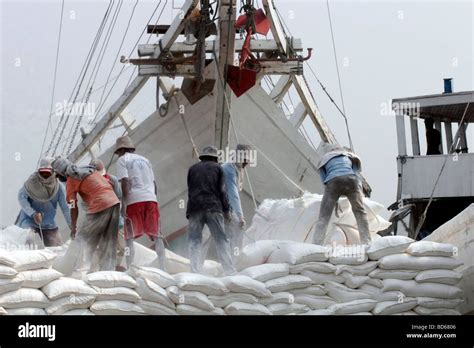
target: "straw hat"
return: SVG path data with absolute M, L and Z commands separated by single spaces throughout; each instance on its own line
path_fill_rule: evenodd
M 211 145 L 210 145 L 205 147 L 204 147 L 199 156 L 199 159 L 203 159 L 201 158 L 205 156 L 207 157 L 211 157 L 218 158 L 218 151 L 216 147 Z
M 134 146 L 130 137 L 128 136 L 124 136 L 117 138 L 114 153 L 116 154 L 118 150 L 119 150 L 123 148 L 127 149 L 131 149 L 135 150 L 135 146 Z

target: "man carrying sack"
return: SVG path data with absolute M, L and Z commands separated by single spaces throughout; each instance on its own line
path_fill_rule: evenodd
M 361 162 L 359 157 L 350 151 L 333 144 L 323 142 L 318 149 L 319 156 L 320 160 L 318 166 L 321 179 L 325 187 L 320 209 L 319 218 L 316 224 L 313 239 L 314 244 L 322 245 L 324 243 L 329 222 L 339 197 L 343 195 L 347 197 L 349 201 L 356 220 L 360 236 L 361 243 L 367 245 L 371 240 L 367 215 L 363 202 L 364 192 L 364 185 L 366 188 L 366 194 L 370 195 L 370 188 L 361 174 Z
M 57 158 L 52 164 L 54 171 L 60 176 L 67 179 L 66 184 L 67 199 L 71 208 L 71 217 L 72 225 L 71 238 L 74 239 L 77 232 L 77 239 L 83 247 L 86 262 L 91 262 L 96 253 L 100 271 L 115 270 L 116 262 L 116 247 L 119 224 L 120 202 L 113 189 L 111 184 L 92 166 L 76 166 L 68 160 L 64 158 Z M 87 214 L 84 222 L 79 231 L 77 231 L 77 222 L 79 214 L 77 194 L 79 194 L 87 206 Z

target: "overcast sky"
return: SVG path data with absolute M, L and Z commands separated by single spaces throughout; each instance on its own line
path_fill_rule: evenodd
M 396 160 L 397 152 L 395 122 L 394 117 L 383 113 L 392 98 L 439 93 L 443 91 L 443 78 L 452 76 L 454 91 L 473 90 L 473 45 L 474 17 L 472 1 L 330 1 L 330 5 L 345 105 L 355 149 L 363 159 L 365 174 L 373 188 L 373 199 L 387 206 L 396 199 Z M 16 195 L 23 182 L 35 168 L 43 141 L 50 109 L 61 6 L 61 1 L 1 1 L 1 132 L 0 147 L 1 159 L 0 226 L 12 224 L 19 210 Z M 68 99 L 109 1 L 65 1 L 65 3 L 54 105 Z M 310 63 L 337 103 L 341 104 L 326 5 L 325 1 L 276 0 L 276 4 L 294 37 L 301 38 L 304 46 L 315 48 Z M 105 82 L 113 63 L 112 77 L 118 74 L 122 66 L 115 58 L 136 0 L 124 0 L 100 70 L 93 89 L 101 87 Z M 322 114 L 340 142 L 347 145 L 347 136 L 343 120 L 307 69 L 306 74 Z M 138 3 L 120 54 L 127 56 L 159 1 L 147 0 Z M 131 114 L 142 120 L 154 110 L 154 86 L 149 83 L 130 107 Z M 105 104 L 109 105 L 120 95 L 133 69 L 127 69 L 120 77 Z M 172 8 L 173 2 L 162 0 L 154 20 L 165 4 L 160 24 L 169 24 L 176 13 Z M 102 92 L 101 88 L 91 95 L 91 101 L 98 103 Z M 306 121 L 311 136 L 317 141 L 318 136 Z M 472 147 L 473 133 L 471 128 L 467 134 Z M 145 34 L 139 43 L 145 43 L 149 36 Z M 53 116 L 53 128 L 59 119 Z M 173 1 L 177 7 L 183 1 Z M 424 150 L 424 137 L 420 135 Z

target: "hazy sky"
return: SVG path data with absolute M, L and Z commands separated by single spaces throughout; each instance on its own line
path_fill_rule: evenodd
M 373 199 L 387 205 L 395 201 L 396 187 L 396 158 L 397 154 L 395 121 L 393 117 L 382 112 L 393 98 L 439 93 L 443 90 L 443 77 L 452 77 L 454 91 L 473 90 L 473 45 L 474 17 L 472 1 L 331 1 L 330 5 L 346 109 L 355 148 L 363 160 L 365 174 L 373 188 Z M 1 140 L 0 226 L 9 225 L 13 222 L 19 210 L 16 195 L 23 182 L 36 167 L 46 128 L 50 108 L 61 5 L 61 1 L 1 1 Z M 54 104 L 68 99 L 109 1 L 65 1 L 65 5 Z M 314 48 L 311 65 L 336 101 L 340 104 L 336 70 L 325 1 L 276 0 L 276 4 L 294 37 L 301 38 L 304 46 Z M 94 87 L 98 88 L 105 84 L 136 0 L 124 0 L 120 13 Z M 307 69 L 305 74 L 310 83 L 322 114 L 340 142 L 348 144 L 343 120 Z M 159 1 L 146 0 L 138 3 L 120 54 L 127 56 Z M 155 101 L 153 82 L 150 81 L 129 109 L 136 118 L 142 119 L 152 113 Z M 109 105 L 120 95 L 133 69 L 127 69 L 121 76 L 105 104 Z M 177 11 L 172 9 L 173 1 L 162 1 L 157 13 L 165 6 L 160 24 L 169 24 Z M 93 93 L 90 100 L 97 103 L 102 93 L 101 89 Z M 111 77 L 119 74 L 122 64 L 116 61 Z M 308 130 L 317 143 L 318 137 L 312 128 Z M 471 128 L 467 134 L 472 147 L 473 133 Z M 150 37 L 145 34 L 139 42 L 144 43 Z M 59 119 L 53 115 L 53 128 Z M 177 7 L 183 1 L 174 1 Z

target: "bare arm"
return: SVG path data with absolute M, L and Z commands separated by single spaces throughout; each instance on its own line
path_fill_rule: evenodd
M 71 218 L 71 238 L 74 239 L 77 231 L 77 223 L 79 215 L 79 210 L 77 206 L 77 201 L 72 201 L 71 204 L 70 212 Z
M 123 178 L 120 180 L 122 192 L 122 202 L 123 216 L 126 216 L 126 202 L 128 198 L 128 178 Z

